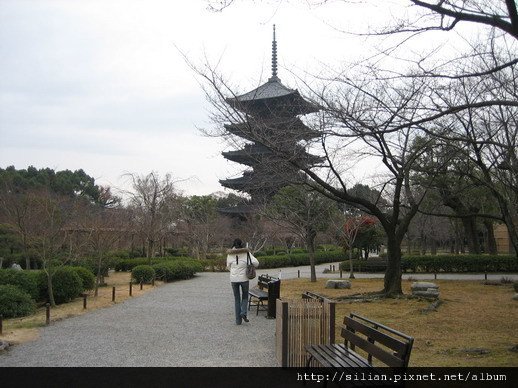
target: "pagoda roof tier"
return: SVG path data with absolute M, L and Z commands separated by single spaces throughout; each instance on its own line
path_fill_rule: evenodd
M 219 180 L 219 183 L 223 186 L 232 189 L 248 193 L 253 195 L 257 193 L 271 193 L 276 191 L 282 187 L 295 182 L 299 176 L 296 169 L 286 164 L 286 168 L 279 169 L 283 172 L 274 173 L 267 171 L 245 171 L 241 177 L 231 179 Z
M 297 117 L 289 117 L 267 118 L 258 120 L 251 117 L 247 122 L 232 124 L 227 124 L 224 126 L 227 131 L 242 138 L 252 141 L 257 141 L 261 139 L 272 139 L 279 135 L 283 138 L 292 139 L 295 141 L 308 140 L 319 137 L 320 133 L 311 129 L 303 123 L 301 119 Z
M 303 161 L 307 165 L 313 165 L 321 162 L 323 158 L 307 153 L 304 148 L 304 147 L 296 145 L 290 147 L 289 152 L 283 153 L 283 157 L 276 156 L 272 151 L 263 145 L 255 144 L 249 144 L 240 150 L 222 152 L 222 155 L 227 159 L 242 164 L 253 167 L 258 165 L 273 166 L 277 169 L 279 163 L 286 163 L 286 159 Z
M 297 90 L 290 89 L 283 85 L 277 77 L 272 77 L 267 82 L 255 89 L 247 93 L 231 98 L 226 99 L 227 103 L 236 109 L 247 113 L 253 116 L 261 116 L 266 117 L 274 113 L 277 115 L 291 116 L 302 115 L 317 112 L 319 108 L 302 97 Z

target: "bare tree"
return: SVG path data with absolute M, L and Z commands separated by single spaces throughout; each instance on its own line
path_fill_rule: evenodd
M 179 203 L 178 196 L 175 190 L 173 181 L 168 173 L 163 179 L 156 172 L 152 172 L 147 175 L 143 176 L 132 174 L 127 175 L 130 179 L 133 186 L 133 191 L 127 193 L 130 199 L 128 207 L 133 213 L 133 221 L 137 229 L 144 238 L 146 250 L 146 255 L 150 260 L 155 254 L 156 245 L 165 234 L 174 227 L 174 223 L 178 216 L 179 208 Z
M 91 206 L 88 211 L 80 217 L 73 232 L 82 234 L 86 240 L 87 250 L 87 255 L 92 256 L 95 264 L 96 279 L 94 291 L 94 296 L 98 296 L 98 288 L 103 282 L 104 275 L 103 270 L 106 261 L 107 255 L 122 238 L 130 232 L 132 227 L 131 218 L 131 214 L 123 208 L 113 208 L 105 209 L 101 207 Z
M 228 239 L 229 232 L 230 220 L 220 215 L 217 210 L 217 197 L 210 195 L 205 196 L 193 196 L 183 199 L 181 214 L 181 223 L 184 230 L 185 239 L 189 246 L 192 254 L 197 258 L 201 258 L 205 259 L 211 248 L 219 243 Z
M 287 186 L 280 190 L 274 197 L 263 213 L 267 218 L 300 237 L 305 243 L 309 256 L 311 271 L 310 282 L 316 282 L 315 255 L 315 240 L 318 232 L 326 228 L 333 212 L 337 210 L 336 205 L 326 197 L 315 191 L 311 191 L 302 186 Z

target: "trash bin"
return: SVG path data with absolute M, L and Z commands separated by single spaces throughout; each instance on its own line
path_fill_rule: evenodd
M 312 299 L 294 300 L 284 300 L 278 299 L 276 307 L 276 355 L 279 366 L 284 367 L 303 367 L 306 365 L 307 355 L 305 349 L 305 345 L 324 344 L 332 344 L 335 340 L 335 302 L 321 301 Z

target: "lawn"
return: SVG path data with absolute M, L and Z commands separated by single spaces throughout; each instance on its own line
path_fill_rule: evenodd
M 339 302 L 336 306 L 336 324 L 337 342 L 340 341 L 340 325 L 344 317 L 353 311 L 414 337 L 415 341 L 410 359 L 410 366 L 495 366 L 518 367 L 518 301 L 511 300 L 514 292 L 511 284 L 498 285 L 485 285 L 480 281 L 466 281 L 436 280 L 435 283 L 439 285 L 442 304 L 434 311 L 425 314 L 420 311 L 431 305 L 429 301 L 408 298 L 379 300 L 367 302 Z M 281 299 L 300 299 L 302 292 L 311 291 L 333 298 L 337 298 L 354 294 L 382 290 L 383 279 L 354 279 L 351 290 L 325 289 L 326 278 L 313 283 L 306 279 L 282 280 Z M 410 295 L 411 281 L 403 281 L 403 290 L 405 294 Z

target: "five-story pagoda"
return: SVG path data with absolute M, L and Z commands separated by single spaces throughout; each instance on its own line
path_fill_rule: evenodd
M 318 111 L 318 107 L 302 98 L 298 91 L 290 89 L 283 85 L 277 75 L 277 45 L 274 24 L 273 31 L 272 54 L 272 75 L 266 83 L 247 93 L 231 98 L 226 98 L 226 102 L 235 110 L 240 118 L 234 123 L 226 124 L 225 128 L 229 133 L 245 140 L 246 144 L 241 149 L 221 153 L 227 159 L 250 167 L 239 178 L 220 180 L 222 186 L 249 194 L 253 204 L 264 203 L 281 188 L 293 182 L 298 175 L 298 168 L 293 165 L 312 165 L 319 162 L 320 158 L 306 152 L 305 147 L 299 143 L 320 136 L 317 132 L 313 131 L 302 122 L 299 116 Z

